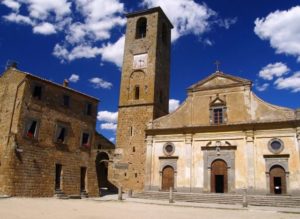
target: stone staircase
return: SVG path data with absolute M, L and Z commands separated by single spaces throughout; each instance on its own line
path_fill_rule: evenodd
M 234 205 L 238 205 L 236 204 L 242 205 L 243 201 L 243 196 L 238 194 L 231 194 L 209 193 L 184 193 L 174 192 L 174 201 L 186 202 L 203 203 L 229 204 Z M 247 200 L 249 205 L 258 206 L 263 206 L 284 207 L 300 207 L 300 196 L 285 196 L 253 195 L 248 195 Z M 145 199 L 160 200 L 169 200 L 169 192 L 164 192 L 146 191 L 148 192 L 137 193 L 133 194 L 133 198 Z

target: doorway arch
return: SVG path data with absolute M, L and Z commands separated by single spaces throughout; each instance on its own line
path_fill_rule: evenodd
M 102 189 L 106 189 L 107 190 L 109 189 L 108 174 L 108 166 L 109 158 L 108 154 L 104 152 L 100 152 L 97 156 L 95 161 L 96 167 L 97 178 L 99 191 Z
M 220 159 L 216 159 L 218 160 L 213 161 L 211 165 L 211 192 L 216 193 L 227 193 L 228 191 L 228 176 L 227 165 L 225 161 Z
M 273 194 L 286 194 L 287 192 L 286 174 L 285 170 L 282 166 L 278 165 L 275 165 L 270 168 L 270 193 Z
M 172 187 L 174 190 L 174 169 L 173 167 L 168 165 L 169 166 L 165 166 L 162 171 L 162 190 L 167 191 Z

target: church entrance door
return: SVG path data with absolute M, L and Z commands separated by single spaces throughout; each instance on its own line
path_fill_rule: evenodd
M 171 188 L 170 187 L 174 188 L 174 170 L 171 166 L 168 166 L 164 167 L 164 168 L 162 172 L 162 190 L 167 191 Z
M 273 166 L 270 171 L 270 193 L 273 194 L 285 194 L 286 192 L 286 176 L 285 171 L 281 166 L 275 165 L 277 166 Z
M 216 160 L 212 163 L 211 168 L 211 192 L 216 193 L 227 193 L 228 191 L 228 183 L 227 164 L 222 160 Z

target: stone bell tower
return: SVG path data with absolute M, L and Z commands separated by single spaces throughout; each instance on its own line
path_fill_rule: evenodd
M 127 14 L 127 24 L 124 55 L 122 73 L 120 93 L 119 106 L 118 122 L 116 144 L 116 160 L 114 164 L 113 179 L 126 190 L 130 189 L 137 190 L 142 190 L 144 186 L 145 165 L 146 155 L 145 130 L 147 123 L 168 113 L 169 91 L 170 63 L 171 31 L 173 26 L 160 7 Z

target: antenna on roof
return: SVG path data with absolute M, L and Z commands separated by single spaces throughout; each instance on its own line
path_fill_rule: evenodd
M 14 68 L 17 69 L 18 67 L 18 63 L 16 61 L 12 60 L 8 60 L 6 64 L 6 70 L 10 68 Z

